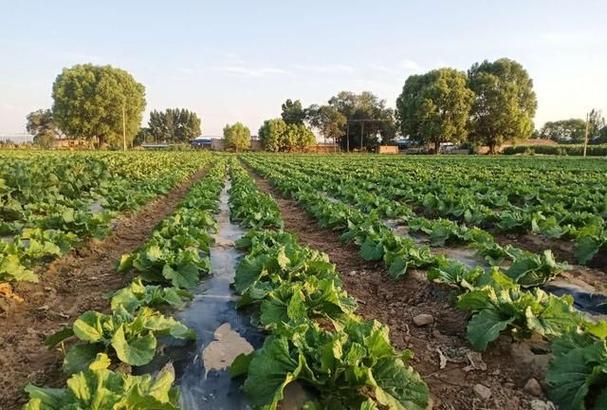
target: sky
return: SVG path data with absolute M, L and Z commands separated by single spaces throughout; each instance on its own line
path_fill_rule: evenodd
M 304 1 L 140 1 L 136 0 L 72 1 L 0 0 L 0 135 L 25 132 L 25 116 L 31 111 L 52 106 L 51 90 L 53 81 L 63 68 L 80 63 L 108 64 L 128 70 L 146 89 L 147 104 L 144 123 L 150 110 L 180 107 L 191 109 L 202 118 L 203 135 L 220 135 L 225 124 L 241 121 L 255 133 L 265 119 L 278 117 L 285 98 L 300 99 L 304 105 L 323 103 L 341 90 L 371 91 L 393 108 L 407 76 L 446 66 L 466 70 L 475 62 L 506 57 L 517 60 L 525 67 L 533 80 L 538 102 L 535 121 L 538 128 L 546 121 L 582 116 L 593 107 L 607 112 L 607 1 L 515 0 L 505 1 L 404 1 L 310 0 Z

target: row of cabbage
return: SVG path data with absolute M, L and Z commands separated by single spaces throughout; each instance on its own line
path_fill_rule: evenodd
M 338 175 L 345 186 L 356 183 L 362 188 L 411 205 L 429 214 L 457 220 L 471 226 L 486 228 L 505 233 L 522 233 L 529 232 L 551 239 L 573 240 L 575 249 L 575 256 L 579 263 L 587 264 L 599 253 L 605 254 L 607 250 L 607 229 L 604 221 L 607 216 L 607 177 L 603 160 L 574 161 L 565 159 L 512 158 L 498 159 L 492 158 L 440 159 L 415 157 L 411 158 L 377 159 L 371 162 L 364 157 L 330 159 L 326 157 L 294 161 L 313 167 L 316 171 Z
M 76 153 L 56 152 L 38 152 L 25 154 L 11 151 L 3 153 L 0 164 L 0 281 L 37 281 L 38 277 L 33 271 L 34 265 L 61 255 L 90 237 L 101 238 L 109 232 L 113 220 L 122 212 L 134 210 L 158 195 L 168 193 L 174 186 L 199 169 L 209 160 L 209 156 L 195 153 L 147 152 L 80 152 Z
M 433 255 L 429 247 L 420 245 L 410 238 L 396 235 L 375 212 L 364 212 L 347 204 L 334 201 L 321 191 L 323 184 L 290 169 L 280 171 L 281 165 L 276 168 L 272 165 L 272 159 L 249 156 L 246 161 L 285 195 L 295 199 L 325 227 L 342 232 L 341 239 L 345 242 L 353 242 L 360 246 L 361 257 L 368 260 L 383 260 L 389 273 L 394 277 L 402 276 L 411 267 L 427 269 L 429 279 L 450 285 L 460 290 L 457 306 L 472 313 L 467 329 L 468 338 L 475 349 L 483 350 L 502 333 L 507 332 L 516 338 L 526 338 L 538 334 L 552 341 L 552 352 L 554 356 L 547 377 L 550 398 L 564 409 L 580 409 L 591 408 L 589 402 L 607 407 L 607 346 L 605 342 L 607 335 L 607 323 L 588 319 L 573 308 L 573 299 L 567 296 L 559 297 L 546 293 L 535 287 L 521 286 L 521 278 L 514 275 L 510 276 L 497 266 L 486 270 L 479 267 L 471 268 L 441 255 Z
M 472 248 L 481 256 L 487 265 L 506 268 L 506 274 L 524 287 L 537 286 L 545 283 L 568 268 L 567 263 L 557 262 L 551 250 L 547 249 L 538 254 L 510 245 L 501 246 L 490 232 L 477 227 L 470 227 L 444 218 L 432 219 L 420 216 L 408 205 L 393 199 L 382 187 L 377 187 L 376 192 L 364 189 L 365 181 L 361 180 L 345 182 L 339 175 L 319 170 L 315 166 L 287 163 L 271 163 L 265 163 L 266 168 L 286 172 L 313 185 L 320 192 L 325 193 L 328 197 L 351 204 L 364 213 L 372 213 L 384 219 L 387 225 L 406 226 L 408 234 L 416 233 L 426 235 L 432 248 L 456 244 L 463 244 Z M 394 277 L 402 275 L 405 271 L 393 272 Z M 425 253 L 431 253 L 430 248 Z
M 174 375 L 172 368 L 166 367 L 154 377 L 148 374 L 132 375 L 132 368 L 150 363 L 159 349 L 159 336 L 187 340 L 196 338 L 195 333 L 180 322 L 162 313 L 172 308 L 182 308 L 192 295 L 188 290 L 196 286 L 204 275 L 210 272 L 209 251 L 217 225 L 213 217 L 218 210 L 219 195 L 224 185 L 226 171 L 224 162 L 220 161 L 199 181 L 194 184 L 175 212 L 160 223 L 145 244 L 132 253 L 124 255 L 118 263 L 117 270 L 124 273 L 134 271 L 137 275 L 129 285 L 111 295 L 110 312 L 86 311 L 72 325 L 49 337 L 46 342 L 51 348 L 59 344 L 65 352 L 63 370 L 69 377 L 66 388 L 57 389 L 43 388 L 29 385 L 25 388 L 31 399 L 24 408 L 49 410 L 67 408 L 98 409 L 179 409 L 179 392 L 173 385 Z M 76 341 L 65 350 L 66 338 Z
M 247 172 L 235 163 L 231 169 L 232 185 L 230 203 L 232 218 L 251 230 L 236 244 L 247 253 L 237 267 L 234 288 L 241 296 L 238 304 L 240 308 L 252 309 L 255 322 L 269 333 L 262 347 L 247 355 L 240 355 L 229 368 L 234 377 L 245 377 L 244 390 L 255 408 L 276 409 L 285 395 L 286 385 L 298 383 L 311 393 L 304 405 L 307 409 L 345 408 L 368 409 L 426 409 L 429 404 L 429 389 L 420 377 L 407 363 L 413 354 L 409 351 L 398 351 L 390 344 L 388 328 L 376 321 L 364 320 L 355 314 L 356 302 L 343 290 L 338 273 L 326 255 L 301 245 L 294 236 L 281 230 L 283 223 L 276 203 L 267 195 L 260 192 Z

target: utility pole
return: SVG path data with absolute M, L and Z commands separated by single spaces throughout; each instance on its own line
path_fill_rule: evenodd
M 365 122 L 363 120 L 361 126 L 360 143 L 360 147 L 359 149 L 361 153 L 363 149 L 363 144 L 364 126 Z
M 350 122 L 357 123 L 361 123 L 361 128 L 360 141 L 359 146 L 361 152 L 363 148 L 363 143 L 364 127 L 365 123 L 381 123 L 388 122 L 391 120 L 375 119 L 356 119 L 350 120 L 349 118 L 347 123 L 348 147 L 348 152 L 349 150 L 349 126 Z
M 123 101 L 122 112 L 122 118 L 123 138 L 123 150 L 125 151 L 127 150 L 126 135 L 126 105 L 125 101 Z
M 586 123 L 585 130 L 585 137 L 583 153 L 583 157 L 586 157 L 587 151 L 588 138 L 589 128 L 589 123 L 590 113 L 587 113 Z
M 346 137 L 347 147 L 347 153 L 351 152 L 350 151 L 349 134 L 349 124 L 350 122 L 348 118 L 347 123 L 347 133 Z

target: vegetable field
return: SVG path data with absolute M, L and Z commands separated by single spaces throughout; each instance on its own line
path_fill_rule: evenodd
M 0 164 L 0 234 L 4 240 L 0 244 L 0 280 L 37 281 L 37 276 L 32 270 L 38 262 L 59 256 L 87 238 L 101 238 L 108 233 L 112 220 L 122 212 L 134 210 L 158 195 L 165 194 L 175 185 L 201 167 L 206 159 L 198 155 L 181 155 L 178 163 L 174 155 L 159 153 L 136 153 L 124 155 L 97 153 L 77 154 L 34 152 L 23 153 L 7 151 L 2 153 Z
M 363 155 L 213 154 L 195 152 L 69 153 L 8 153 L 0 159 L 1 230 L 0 365 L 7 370 L 0 378 L 0 400 L 7 408 L 46 409 L 158 409 L 236 407 L 267 409 L 457 409 L 490 408 L 583 410 L 607 408 L 607 225 L 607 163 L 601 159 L 390 156 Z

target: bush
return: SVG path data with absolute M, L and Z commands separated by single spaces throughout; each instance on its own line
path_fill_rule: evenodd
M 583 145 L 576 144 L 578 145 L 520 145 L 507 147 L 503 150 L 503 154 L 508 155 L 523 154 L 527 155 L 531 153 L 545 155 L 577 156 L 583 156 Z M 607 156 L 607 144 L 603 144 L 599 145 L 587 145 L 587 156 Z

